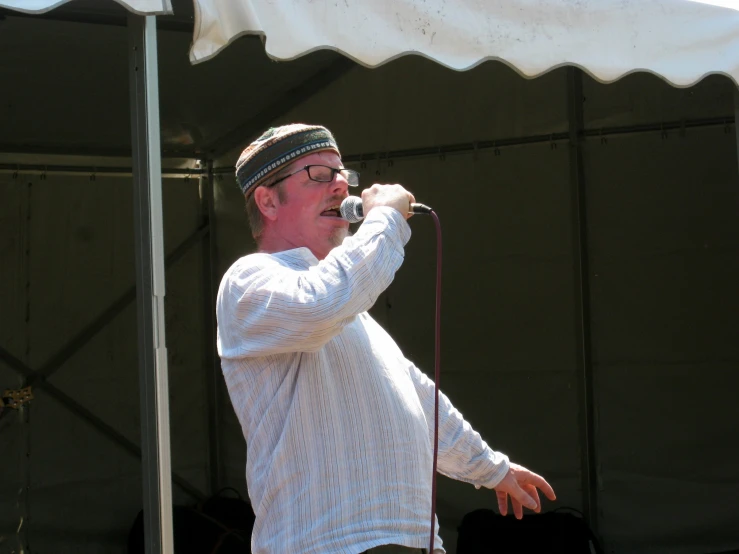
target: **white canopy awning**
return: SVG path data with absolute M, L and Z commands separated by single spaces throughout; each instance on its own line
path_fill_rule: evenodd
M 47 12 L 69 2 L 71 0 L 0 0 L 0 7 L 7 8 L 24 13 L 33 14 L 39 14 Z M 132 12 L 142 15 L 156 15 L 173 14 L 171 0 L 114 0 Z
M 601 82 L 610 82 L 634 71 L 653 72 L 676 86 L 689 86 L 712 72 L 726 74 L 739 84 L 739 0 L 457 0 L 450 2 L 443 0 L 274 0 L 269 2 L 246 0 L 195 0 L 196 21 L 190 58 L 193 63 L 207 60 L 242 34 L 265 35 L 267 54 L 278 60 L 290 60 L 318 49 L 335 49 L 365 66 L 374 67 L 406 54 L 422 55 L 453 69 L 466 70 L 490 59 L 505 61 L 526 77 L 534 77 L 562 65 L 577 65 Z

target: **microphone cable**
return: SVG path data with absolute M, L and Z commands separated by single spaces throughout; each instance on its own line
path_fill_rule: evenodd
M 435 537 L 437 472 L 438 456 L 439 401 L 440 363 L 441 349 L 440 345 L 441 337 L 441 293 L 442 261 L 442 237 L 440 221 L 433 209 L 422 204 L 411 203 L 409 212 L 414 213 L 431 215 L 435 224 L 437 241 L 435 322 L 434 405 L 433 461 L 431 503 L 431 516 L 429 548 L 428 554 L 433 554 Z M 364 218 L 362 199 L 355 196 L 349 196 L 341 202 L 340 211 L 341 217 L 352 223 L 357 223 Z
M 437 471 L 438 449 L 439 407 L 439 396 L 441 343 L 441 293 L 442 261 L 442 237 L 440 221 L 436 213 L 431 209 L 428 215 L 431 215 L 435 223 L 437 243 L 436 276 L 435 325 L 435 345 L 434 368 L 435 377 L 434 382 L 434 427 L 433 450 L 433 460 L 430 537 L 428 554 L 433 554 L 434 550 L 435 529 L 436 517 L 435 511 L 436 507 Z

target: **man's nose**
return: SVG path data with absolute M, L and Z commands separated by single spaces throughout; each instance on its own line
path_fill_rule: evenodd
M 330 185 L 331 192 L 334 194 L 340 194 L 347 193 L 349 185 L 347 179 L 340 173 L 336 173 L 335 179 L 333 181 Z

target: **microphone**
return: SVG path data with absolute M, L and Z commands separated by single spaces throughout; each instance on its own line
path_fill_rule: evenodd
M 340 216 L 351 223 L 356 223 L 364 219 L 364 212 L 361 198 L 356 196 L 349 196 L 343 200 L 340 206 Z M 420 203 L 410 203 L 410 213 L 417 214 L 428 214 L 432 212 L 432 208 Z

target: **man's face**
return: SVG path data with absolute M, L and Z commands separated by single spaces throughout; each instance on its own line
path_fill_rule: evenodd
M 342 175 L 337 173 L 332 182 L 317 182 L 310 179 L 307 171 L 301 171 L 283 181 L 284 193 L 284 201 L 277 204 L 277 217 L 273 222 L 275 231 L 284 242 L 294 247 L 308 247 L 319 260 L 323 260 L 333 248 L 339 245 L 348 234 L 349 223 L 338 215 L 337 210 L 327 211 L 331 208 L 337 208 L 348 195 L 348 183 Z M 288 173 L 294 172 L 308 165 L 324 165 L 336 168 L 342 168 L 341 158 L 334 152 L 326 151 L 305 156 L 293 163 Z

